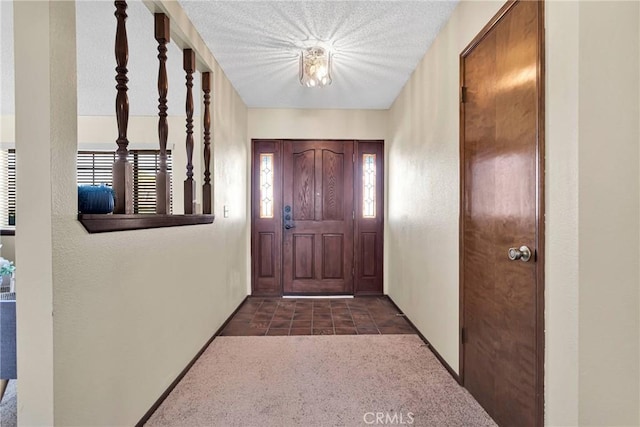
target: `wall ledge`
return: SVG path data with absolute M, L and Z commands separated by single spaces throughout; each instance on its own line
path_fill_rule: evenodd
M 90 234 L 97 233 L 134 230 L 168 227 L 170 227 L 205 224 L 210 224 L 214 222 L 215 216 L 211 214 L 177 215 L 141 214 L 78 214 L 78 220 Z

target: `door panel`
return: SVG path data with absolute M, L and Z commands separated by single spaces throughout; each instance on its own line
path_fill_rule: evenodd
M 292 163 L 293 161 L 293 172 L 285 177 L 285 179 L 291 179 L 293 188 L 292 191 L 292 199 L 293 217 L 295 221 L 315 220 L 315 150 L 310 149 L 302 152 L 293 154 Z
M 543 160 L 541 144 L 542 128 L 542 7 L 541 3 L 522 1 L 508 4 L 461 56 L 461 73 L 464 99 L 461 105 L 462 182 L 461 264 L 462 325 L 464 329 L 462 367 L 464 385 L 500 425 L 537 425 L 542 423 L 542 357 L 541 332 L 542 282 L 538 243 L 542 234 L 541 213 Z M 509 248 L 522 246 L 527 245 L 535 253 L 530 261 L 510 260 L 507 255 Z
M 383 177 L 384 167 L 384 147 L 382 142 L 359 141 L 355 158 L 356 170 L 356 184 L 357 192 L 355 213 L 356 223 L 356 264 L 355 269 L 356 295 L 383 294 L 383 263 L 384 195 L 384 181 Z
M 251 241 L 252 263 L 252 294 L 257 295 L 280 295 L 282 291 L 281 285 L 282 241 L 282 227 L 281 206 L 282 202 L 281 187 L 281 146 L 280 141 L 254 141 L 252 165 L 252 220 Z
M 335 153 L 328 150 L 322 150 L 322 182 L 324 186 L 323 192 L 322 209 L 322 220 L 326 221 L 331 220 L 343 221 L 345 219 L 344 204 L 344 173 L 345 163 L 344 154 L 340 153 Z
M 284 230 L 283 247 L 283 287 L 285 293 L 353 293 L 352 269 L 353 265 L 353 164 L 352 160 L 353 142 L 331 141 L 284 141 L 283 160 L 283 198 L 285 206 L 291 206 L 294 228 Z

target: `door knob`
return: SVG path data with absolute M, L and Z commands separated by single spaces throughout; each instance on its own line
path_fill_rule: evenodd
M 531 258 L 532 254 L 531 250 L 526 246 L 522 246 L 519 248 L 510 248 L 508 251 L 508 256 L 511 261 L 520 260 L 524 262 L 528 262 Z

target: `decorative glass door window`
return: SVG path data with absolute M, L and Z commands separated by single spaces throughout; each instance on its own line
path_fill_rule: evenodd
M 363 188 L 363 213 L 362 211 L 363 218 L 376 218 L 376 154 L 363 154 L 362 176 Z
M 260 218 L 273 218 L 274 214 L 273 198 L 274 170 L 274 153 L 264 153 L 260 155 Z

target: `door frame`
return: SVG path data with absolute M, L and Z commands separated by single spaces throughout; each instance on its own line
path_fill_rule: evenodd
M 543 425 L 544 419 L 544 368 L 545 346 L 544 325 L 545 301 L 544 297 L 545 289 L 544 277 L 545 251 L 545 224 L 544 220 L 545 206 L 545 51 L 544 0 L 537 0 L 539 19 L 538 28 L 537 75 L 537 151 L 536 173 L 537 178 L 536 223 L 535 239 L 536 243 L 535 257 L 536 261 L 536 323 L 535 327 L 536 353 L 536 425 Z M 473 50 L 517 3 L 524 0 L 509 0 L 505 4 L 460 54 L 459 96 L 460 116 L 459 128 L 460 170 L 459 243 L 459 382 L 464 387 L 464 354 L 465 350 L 464 333 L 465 322 L 464 315 L 464 235 L 465 177 L 465 135 L 464 80 L 465 72 L 464 63 L 465 59 Z
M 380 263 L 377 270 L 379 278 L 379 292 L 371 289 L 370 284 L 361 285 L 357 279 L 361 276 L 362 264 L 357 252 L 360 248 L 360 229 L 366 226 L 364 219 L 355 214 L 353 221 L 353 281 L 352 290 L 348 295 L 384 295 L 384 273 L 383 269 L 384 259 L 384 216 L 386 211 L 385 190 L 386 183 L 385 176 L 385 158 L 384 139 L 302 139 L 298 138 L 294 139 L 287 138 L 277 139 L 251 138 L 250 165 L 251 169 L 249 182 L 250 214 L 250 259 L 251 295 L 270 296 L 284 296 L 284 279 L 283 268 L 284 264 L 282 227 L 275 230 L 276 246 L 280 255 L 278 260 L 279 266 L 279 283 L 274 293 L 256 292 L 256 266 L 257 256 L 254 237 L 256 215 L 257 209 L 254 191 L 259 188 L 259 177 L 256 173 L 255 157 L 257 145 L 261 143 L 273 143 L 277 146 L 274 166 L 280 169 L 275 173 L 275 177 L 281 189 L 278 199 L 278 206 L 274 207 L 275 220 L 282 223 L 282 195 L 284 175 L 283 171 L 285 142 L 307 142 L 311 141 L 324 142 L 353 142 L 354 163 L 353 174 L 354 214 L 361 206 L 359 200 L 362 196 L 362 190 L 359 184 L 359 175 L 362 171 L 360 163 L 355 161 L 362 153 L 361 147 L 380 146 L 375 152 L 377 159 L 376 163 L 377 171 L 376 183 L 377 189 L 377 197 L 381 199 L 377 209 L 375 221 L 382 239 L 376 242 Z

